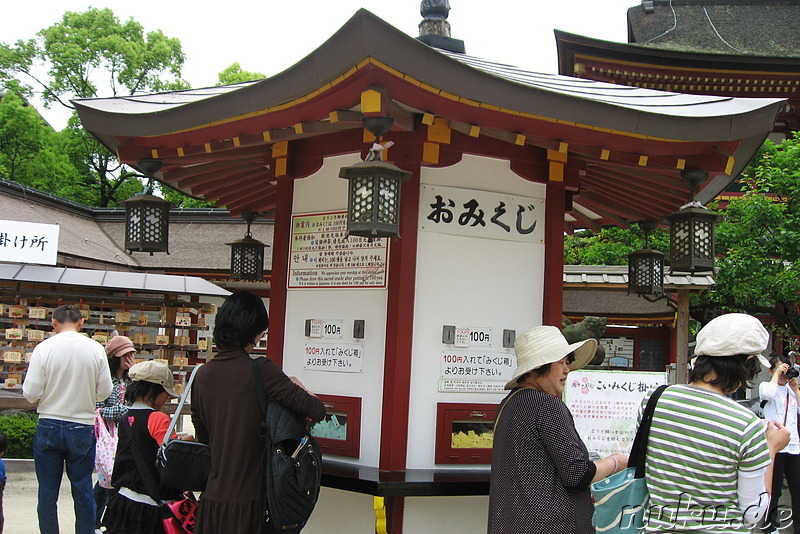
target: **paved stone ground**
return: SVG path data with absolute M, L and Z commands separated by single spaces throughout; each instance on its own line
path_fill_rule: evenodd
M 39 532 L 36 512 L 38 485 L 34 471 L 19 471 L 13 472 L 9 470 L 8 475 L 8 481 L 5 491 L 3 504 L 5 519 L 4 533 L 13 534 L 38 534 Z M 68 479 L 65 474 L 62 483 L 58 507 L 60 529 L 62 533 L 74 533 L 74 523 L 75 517 Z

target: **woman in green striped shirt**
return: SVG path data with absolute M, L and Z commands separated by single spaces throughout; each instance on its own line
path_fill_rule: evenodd
M 755 317 L 743 314 L 728 314 L 713 319 L 698 333 L 695 351 L 696 359 L 689 377 L 690 384 L 670 386 L 661 396 L 654 413 L 647 450 L 646 476 L 650 497 L 649 509 L 645 517 L 645 532 L 705 532 L 748 533 L 763 517 L 768 507 L 771 482 L 772 458 L 788 443 L 789 433 L 780 423 L 771 421 L 766 425 L 751 412 L 727 396 L 752 380 L 759 367 L 754 356 L 767 349 L 769 334 Z

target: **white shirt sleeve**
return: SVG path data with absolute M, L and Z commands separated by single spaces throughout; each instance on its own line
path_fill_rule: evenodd
M 765 488 L 764 478 L 767 467 L 753 471 L 738 471 L 738 481 L 737 494 L 739 507 L 742 513 L 742 520 L 746 526 L 751 527 L 757 524 L 765 515 L 768 509 L 770 498 Z
M 43 367 L 38 353 L 35 349 L 28 366 L 25 378 L 23 382 L 23 394 L 27 401 L 33 404 L 38 402 L 43 395 L 45 383 L 45 376 Z
M 102 401 L 108 398 L 113 389 L 113 384 L 111 378 L 108 361 L 104 351 L 101 348 L 102 355 L 99 360 L 98 367 L 99 367 L 98 374 L 98 378 L 96 386 L 96 401 Z
M 774 400 L 778 391 L 778 385 L 775 383 L 770 381 L 766 381 L 759 384 L 759 396 L 761 400 L 771 401 Z

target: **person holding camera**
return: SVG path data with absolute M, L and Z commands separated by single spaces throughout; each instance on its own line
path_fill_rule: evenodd
M 791 437 L 788 445 L 776 454 L 774 462 L 772 487 L 767 530 L 785 527 L 789 516 L 778 509 L 785 475 L 791 496 L 792 508 L 791 518 L 793 523 L 793 532 L 800 533 L 800 484 L 800 437 L 798 433 L 797 420 L 798 408 L 800 404 L 800 388 L 798 388 L 797 378 L 800 373 L 792 364 L 790 358 L 784 355 L 773 354 L 770 359 L 772 377 L 770 381 L 761 382 L 759 392 L 765 420 L 779 421 L 789 430 Z

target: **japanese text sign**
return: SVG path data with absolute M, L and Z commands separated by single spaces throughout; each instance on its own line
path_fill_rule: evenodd
M 386 272 L 388 252 L 388 239 L 376 239 L 371 241 L 365 238 L 354 236 L 346 237 L 347 211 L 300 215 L 293 215 L 292 221 L 291 250 L 290 251 L 288 288 L 379 288 L 386 287 Z
M 338 343 L 334 344 L 321 342 L 319 343 L 309 343 L 305 345 L 304 364 L 303 368 L 310 370 L 356 373 L 363 372 L 363 354 L 364 350 L 363 345 L 356 344 Z
M 495 391 L 502 391 L 505 383 L 512 378 L 516 362 L 512 352 L 496 352 L 472 350 L 460 350 L 446 349 L 441 352 L 440 369 L 440 391 L 474 391 L 478 392 Z
M 5 261 L 17 263 L 27 263 L 51 265 L 55 265 L 57 261 L 59 230 L 59 225 L 4 220 L 0 220 L 0 261 Z
M 423 185 L 420 194 L 420 204 L 419 225 L 421 230 L 440 233 L 504 240 L 538 243 L 544 243 L 544 199 L 449 187 Z
M 642 400 L 648 390 L 666 383 L 666 373 L 655 372 L 598 371 L 586 370 L 572 372 L 568 374 L 565 392 L 566 403 L 572 414 L 578 433 L 590 452 L 604 457 L 614 453 L 628 453 L 634 439 L 637 426 L 637 417 Z

